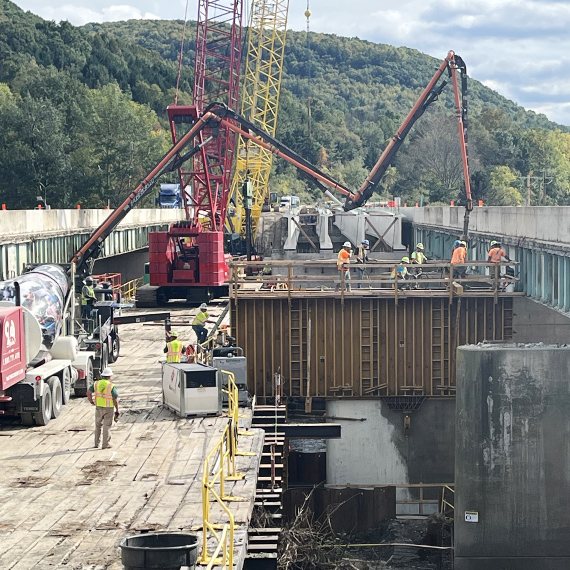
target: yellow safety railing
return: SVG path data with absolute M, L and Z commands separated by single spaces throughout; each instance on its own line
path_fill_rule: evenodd
M 136 296 L 137 287 L 141 285 L 143 281 L 143 277 L 137 279 L 129 281 L 121 285 L 121 294 L 122 300 L 127 302 L 134 301 Z
M 250 431 L 237 428 L 239 425 L 239 418 L 244 416 L 239 416 L 239 390 L 235 381 L 235 375 L 228 371 L 222 370 L 220 371 L 228 377 L 228 385 L 227 390 L 223 390 L 228 394 L 228 416 L 232 419 L 233 423 L 236 428 L 236 436 L 235 440 L 236 446 L 236 455 L 241 456 L 254 456 L 255 452 L 248 452 L 237 450 L 238 435 L 252 436 L 254 433 Z
M 441 513 L 445 515 L 447 510 L 451 510 L 452 516 L 449 517 L 452 521 L 454 517 L 454 495 L 455 493 L 454 488 L 448 485 L 444 485 L 442 489 L 441 508 Z M 446 498 L 449 497 L 449 500 Z
M 211 564 L 219 565 L 227 562 L 228 568 L 232 568 L 233 561 L 234 527 L 234 516 L 226 506 L 226 502 L 243 500 L 242 498 L 226 495 L 225 488 L 226 481 L 242 480 L 245 475 L 237 472 L 235 464 L 235 457 L 237 432 L 231 418 L 225 428 L 220 439 L 206 458 L 204 462 L 202 496 L 203 523 L 202 528 L 203 536 L 202 553 L 198 560 L 200 564 Z M 220 505 L 228 517 L 229 521 L 226 525 L 228 529 L 224 536 L 227 544 L 220 546 L 223 537 L 216 531 L 222 528 L 219 524 L 212 523 L 210 519 L 210 505 L 212 500 Z M 223 551 L 222 561 L 218 560 L 212 562 L 216 556 L 208 554 L 208 533 L 212 534 L 218 542 L 217 552 L 221 547 Z
M 245 475 L 236 470 L 236 456 L 245 452 L 238 452 L 239 393 L 233 372 L 223 371 L 228 377 L 228 392 L 229 411 L 228 425 L 224 428 L 221 438 L 206 458 L 204 462 L 202 496 L 203 522 L 202 526 L 203 538 L 201 555 L 197 561 L 201 564 L 207 564 L 208 569 L 215 565 L 230 569 L 233 565 L 234 523 L 234 516 L 224 503 L 234 501 L 241 501 L 245 499 L 226 494 L 226 482 L 241 480 Z M 210 506 L 213 501 L 218 502 L 230 521 L 222 526 L 212 523 L 210 519 Z M 218 542 L 216 549 L 211 556 L 208 552 L 208 533 L 211 533 Z

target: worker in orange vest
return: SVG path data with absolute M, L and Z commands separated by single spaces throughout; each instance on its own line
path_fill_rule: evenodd
M 490 243 L 491 248 L 488 254 L 488 262 L 496 263 L 500 263 L 504 257 L 507 262 L 511 261 L 507 254 L 501 247 L 501 243 L 495 240 Z
M 464 264 L 466 260 L 466 249 L 467 243 L 464 241 L 460 241 L 459 245 L 453 252 L 451 260 L 452 265 L 460 264 Z M 453 269 L 453 277 L 456 278 L 461 277 L 464 273 L 463 269 Z
M 342 282 L 342 272 L 344 272 L 345 285 L 346 291 L 351 291 L 350 282 L 350 268 L 349 268 L 351 253 L 351 243 L 347 240 L 343 245 L 342 249 L 339 252 L 337 258 L 337 268 L 339 272 L 339 277 Z M 340 291 L 341 283 L 338 283 L 335 290 Z

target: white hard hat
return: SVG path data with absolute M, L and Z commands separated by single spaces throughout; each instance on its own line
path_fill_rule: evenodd
M 101 376 L 106 377 L 111 377 L 113 376 L 113 372 L 111 368 L 110 367 L 106 367 L 102 370 L 101 375 Z
M 348 241 L 346 241 L 343 245 L 343 247 L 351 247 L 351 243 Z
M 206 303 L 202 303 L 199 308 L 202 310 L 206 310 L 208 307 Z

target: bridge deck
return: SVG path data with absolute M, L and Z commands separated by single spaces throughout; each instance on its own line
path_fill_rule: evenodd
M 93 450 L 93 409 L 85 399 L 72 399 L 59 418 L 42 428 L 24 428 L 7 418 L 0 420 L 0 460 L 2 467 L 0 529 L 0 568 L 7 570 L 35 570 L 58 567 L 97 570 L 121 570 L 119 539 L 143 531 L 162 531 L 187 532 L 201 524 L 201 468 L 203 460 L 227 424 L 227 418 L 178 419 L 161 406 L 160 369 L 159 359 L 163 357 L 163 328 L 139 324 L 122 326 L 122 357 L 113 366 L 119 391 L 122 416 L 112 429 L 112 450 Z M 245 480 L 231 484 L 229 492 L 248 500 L 229 504 L 240 530 L 236 534 L 236 554 L 239 569 L 245 552 L 245 530 L 253 508 L 258 464 L 263 438 L 261 430 L 255 430 L 256 436 L 240 438 L 240 448 L 257 452 L 258 457 L 238 457 L 238 470 L 247 474 Z M 180 327 L 179 333 L 184 343 L 192 334 L 189 327 Z M 213 519 L 221 515 L 213 505 Z M 176 318 L 182 311 L 171 311 Z

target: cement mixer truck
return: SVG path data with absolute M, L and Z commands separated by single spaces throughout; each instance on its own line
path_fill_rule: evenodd
M 73 388 L 77 396 L 84 396 L 93 378 L 93 365 L 95 352 L 86 350 L 79 350 L 78 340 L 72 335 L 73 292 L 70 286 L 70 279 L 63 267 L 56 265 L 42 265 L 12 280 L 0 282 L 0 415 L 19 416 L 24 425 L 47 425 L 50 420 L 59 416 L 63 405 L 68 403 Z

